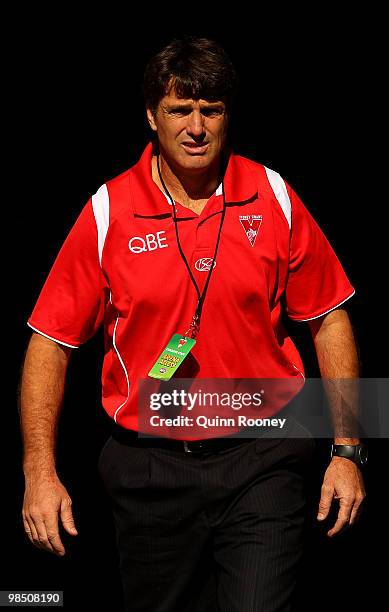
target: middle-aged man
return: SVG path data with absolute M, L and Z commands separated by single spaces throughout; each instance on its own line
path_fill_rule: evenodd
M 26 488 L 23 509 L 24 528 L 33 544 L 59 555 L 65 554 L 59 530 L 59 517 L 67 533 L 76 535 L 69 495 L 57 476 L 55 458 L 56 433 L 70 352 L 87 341 L 104 322 L 105 354 L 102 375 L 102 403 L 113 429 L 101 453 L 98 467 L 112 503 L 126 609 L 158 612 L 205 610 L 278 612 L 289 610 L 302 544 L 304 508 L 303 478 L 314 447 L 313 438 L 301 436 L 301 424 L 291 419 L 288 436 L 237 436 L 238 428 L 214 430 L 214 435 L 179 428 L 144 438 L 138 408 L 138 381 L 148 380 L 160 390 L 180 363 L 174 379 L 276 379 L 297 382 L 283 406 L 278 398 L 269 414 L 283 414 L 305 378 L 302 361 L 282 322 L 283 315 L 310 325 L 322 377 L 329 380 L 358 378 L 358 359 L 347 311 L 339 307 L 355 293 L 329 243 L 295 192 L 275 171 L 233 153 L 225 144 L 237 74 L 223 49 L 215 42 L 197 37 L 172 41 L 150 61 L 145 73 L 144 86 L 148 122 L 156 137 L 135 166 L 102 186 L 86 204 L 59 253 L 28 322 L 34 332 L 29 343 L 22 377 L 21 410 Z M 326 469 L 317 519 L 325 519 L 335 498 L 339 503 L 337 520 L 328 533 L 330 537 L 354 522 L 365 493 L 358 458 L 363 448 L 358 438 L 341 436 L 335 431 L 335 453 Z M 345 401 L 337 387 L 328 396 L 335 423 L 340 421 Z M 246 101 L 255 115 L 255 99 Z

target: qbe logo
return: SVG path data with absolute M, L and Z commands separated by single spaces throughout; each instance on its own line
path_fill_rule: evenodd
M 165 235 L 165 231 L 160 231 L 155 234 L 150 233 L 146 234 L 144 238 L 139 236 L 132 237 L 129 241 L 128 246 L 131 251 L 135 254 L 139 254 L 144 252 L 153 251 L 159 248 L 165 248 L 169 246 L 169 245 L 165 243 L 167 239 Z

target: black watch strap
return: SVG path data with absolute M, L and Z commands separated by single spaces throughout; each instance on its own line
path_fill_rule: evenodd
M 355 463 L 360 467 L 366 465 L 368 456 L 366 444 L 348 445 L 338 445 L 332 444 L 331 453 L 331 457 L 336 456 L 347 458 L 351 460 Z

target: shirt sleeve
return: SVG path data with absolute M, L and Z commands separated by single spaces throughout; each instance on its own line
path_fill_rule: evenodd
M 301 321 L 305 321 L 317 318 L 336 308 L 354 295 L 355 291 L 333 249 L 319 226 L 305 207 L 300 199 L 290 186 L 286 184 L 291 204 L 292 213 L 289 270 L 286 291 L 286 311 L 290 319 Z
M 108 287 L 101 269 L 98 250 L 98 234 L 91 201 L 90 199 L 84 207 L 62 246 L 41 291 L 32 313 L 27 322 L 33 330 L 64 345 L 77 348 L 93 336 L 103 321 Z

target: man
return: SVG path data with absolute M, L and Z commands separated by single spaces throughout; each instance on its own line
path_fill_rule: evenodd
M 112 423 L 112 433 L 98 459 L 100 472 L 112 502 L 127 610 L 169 611 L 182 610 L 288 611 L 301 552 L 304 502 L 303 477 L 313 451 L 312 439 L 302 437 L 298 423 L 290 422 L 288 437 L 241 438 L 219 427 L 212 435 L 180 428 L 139 438 L 136 431 L 144 432 L 138 382 L 148 378 L 156 390 L 174 371 L 179 360 L 176 377 L 194 379 L 283 379 L 293 382 L 288 401 L 296 394 L 304 379 L 302 359 L 281 322 L 285 312 L 293 320 L 309 322 L 322 376 L 328 380 L 355 379 L 358 375 L 357 353 L 349 318 L 341 305 L 355 293 L 329 243 L 296 194 L 277 173 L 231 152 L 225 143 L 237 77 L 227 55 L 214 41 L 191 38 L 173 42 L 153 58 L 146 70 L 144 87 L 148 122 L 156 137 L 134 167 L 101 187 L 84 208 L 60 251 L 28 323 L 34 331 L 27 351 L 22 380 L 21 407 L 26 487 L 23 509 L 24 528 L 32 543 L 59 555 L 65 554 L 59 531 L 58 514 L 67 533 L 76 535 L 69 495 L 55 473 L 55 436 L 70 353 L 94 335 L 103 322 L 105 330 L 105 358 L 102 371 L 103 405 Z M 365 492 L 358 463 L 359 438 L 336 435 L 336 452 L 325 473 L 318 518 L 326 518 L 334 498 L 339 499 L 339 513 L 329 537 L 354 523 Z M 329 395 L 335 423 L 342 414 L 342 396 L 334 390 Z M 268 414 L 284 414 L 285 408 L 277 397 Z

